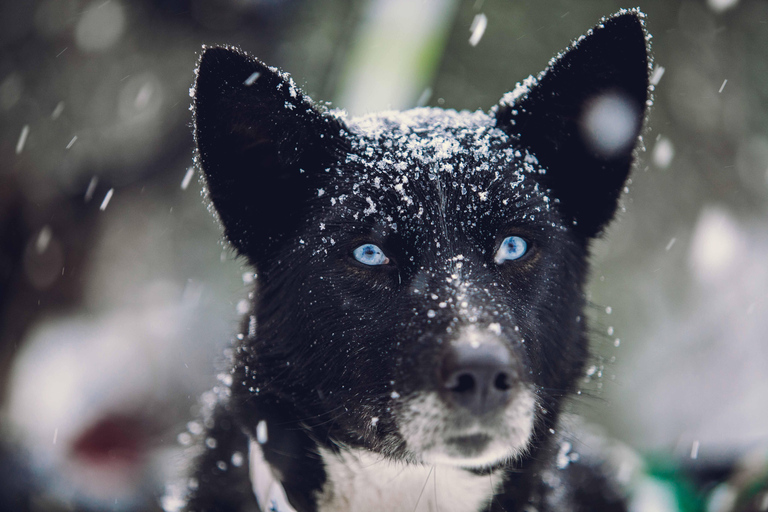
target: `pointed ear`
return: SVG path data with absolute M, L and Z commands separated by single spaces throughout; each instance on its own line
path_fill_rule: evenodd
M 344 144 L 341 132 L 343 125 L 333 117 L 320 111 L 295 85 L 288 75 L 266 65 L 235 48 L 214 47 L 204 49 L 199 62 L 194 90 L 194 127 L 199 160 L 204 173 L 207 193 L 223 224 L 227 239 L 254 264 L 287 233 L 295 230 L 308 201 L 316 189 L 314 185 L 319 172 L 333 164 Z
M 643 13 L 631 9 L 606 19 L 551 62 L 549 66 L 536 80 L 530 78 L 504 97 L 495 110 L 497 125 L 517 139 L 531 151 L 547 172 L 541 177 L 547 187 L 560 202 L 561 208 L 580 232 L 589 237 L 596 236 L 614 215 L 618 198 L 633 162 L 633 153 L 642 128 L 649 91 L 649 62 L 647 36 L 643 23 Z

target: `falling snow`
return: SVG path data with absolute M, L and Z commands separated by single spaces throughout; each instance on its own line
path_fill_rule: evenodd
M 114 193 L 114 188 L 110 188 L 106 194 L 99 208 L 102 211 L 106 210 L 106 209 L 109 204 Z
M 652 160 L 655 166 L 661 169 L 666 169 L 670 166 L 675 154 L 674 146 L 668 137 L 659 136 L 654 147 L 652 154 Z
M 707 0 L 707 4 L 711 9 L 717 13 L 721 13 L 731 9 L 735 7 L 739 2 L 739 0 Z
M 15 150 L 16 154 L 20 154 L 23 150 L 26 143 L 27 138 L 29 134 L 29 125 L 24 125 L 21 132 L 18 140 L 16 146 Z
M 254 72 L 244 81 L 244 85 L 249 86 L 253 85 L 260 76 L 262 74 L 258 72 Z
M 650 78 L 650 84 L 654 86 L 658 85 L 665 72 L 665 68 L 662 66 L 655 66 L 652 74 Z
M 94 176 L 90 180 L 84 196 L 84 201 L 89 203 L 92 198 L 99 180 L 98 181 L 98 177 Z
M 267 424 L 265 420 L 260 420 L 257 425 L 256 430 L 256 438 L 258 443 L 262 445 L 268 443 L 268 433 Z
M 605 93 L 594 98 L 587 104 L 581 123 L 582 130 L 585 135 L 585 139 L 596 152 L 608 158 L 619 153 L 626 151 L 627 147 L 635 145 L 636 139 L 636 121 L 639 113 L 630 98 L 616 93 Z
M 187 170 L 181 183 L 181 189 L 185 191 L 188 187 L 194 174 L 194 167 L 189 167 Z
M 52 231 L 50 226 L 46 225 L 40 231 L 37 238 L 35 245 L 36 253 L 40 254 L 44 253 L 48 247 L 52 237 Z
M 470 35 L 469 44 L 474 47 L 479 43 L 483 36 L 487 27 L 488 19 L 486 15 L 482 13 L 478 13 L 474 18 L 470 27 L 471 37 Z
M 51 115 L 51 119 L 54 120 L 58 119 L 60 117 L 64 110 L 65 104 L 62 100 L 56 106 L 52 112 Z

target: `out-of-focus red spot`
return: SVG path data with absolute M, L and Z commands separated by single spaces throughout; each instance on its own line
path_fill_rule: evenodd
M 72 452 L 74 456 L 89 464 L 126 464 L 131 465 L 140 463 L 146 449 L 145 433 L 140 422 L 132 418 L 116 416 L 110 416 L 101 419 L 83 432 L 72 444 Z

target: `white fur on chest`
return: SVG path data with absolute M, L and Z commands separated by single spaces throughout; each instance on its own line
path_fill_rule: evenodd
M 350 450 L 337 454 L 321 449 L 321 454 L 326 468 L 327 480 L 322 492 L 318 497 L 319 512 L 363 511 L 392 512 L 412 511 L 417 512 L 478 512 L 486 505 L 495 492 L 500 479 L 493 475 L 479 476 L 458 468 L 440 465 L 428 466 L 406 464 L 387 460 L 379 455 L 363 450 Z

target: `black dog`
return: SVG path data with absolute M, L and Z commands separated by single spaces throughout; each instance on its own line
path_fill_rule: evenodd
M 231 369 L 205 423 L 207 429 L 187 495 L 187 510 L 365 511 L 624 511 L 622 494 L 587 457 L 559 461 L 558 417 L 565 397 L 574 390 L 588 356 L 583 288 L 588 272 L 588 246 L 614 215 L 642 128 L 649 90 L 647 38 L 640 11 L 623 11 L 605 20 L 552 62 L 537 79 L 528 78 L 487 114 L 424 108 L 348 119 L 311 102 L 287 75 L 232 48 L 207 48 L 201 56 L 195 88 L 195 133 L 208 196 L 232 245 L 259 272 L 252 312 L 233 352 Z

